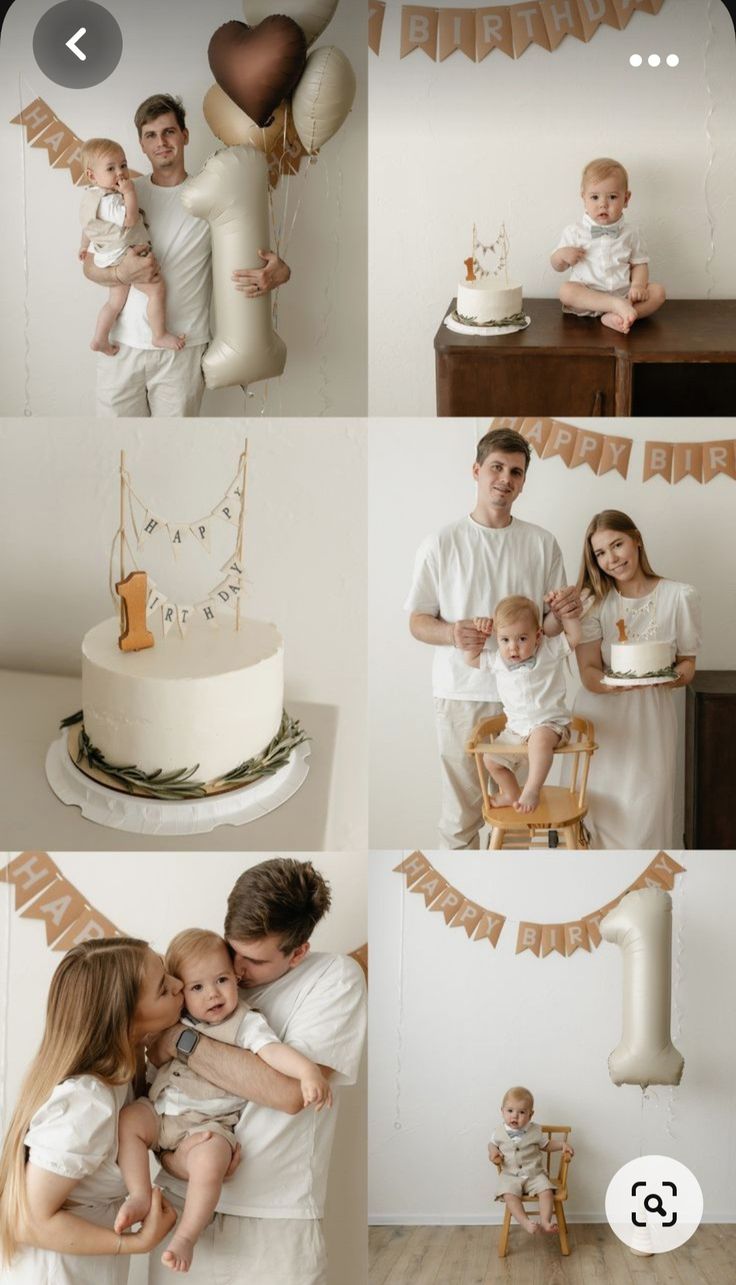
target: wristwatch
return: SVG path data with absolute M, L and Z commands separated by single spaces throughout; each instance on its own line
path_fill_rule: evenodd
M 191 1055 L 199 1043 L 200 1037 L 199 1033 L 192 1029 L 187 1027 L 179 1036 L 176 1042 L 177 1058 L 186 1065 Z

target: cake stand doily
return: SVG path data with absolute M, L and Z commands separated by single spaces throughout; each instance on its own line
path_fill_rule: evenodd
M 513 324 L 508 326 L 485 325 L 475 325 L 462 322 L 458 319 L 455 310 L 450 310 L 444 320 L 445 326 L 456 333 L 481 337 L 499 337 L 525 330 L 531 323 L 531 317 L 526 314 L 524 323 Z
M 606 675 L 601 679 L 602 684 L 611 687 L 642 687 L 659 685 L 671 683 L 679 676 L 675 673 L 670 676 L 644 677 L 637 678 L 629 677 L 614 677 Z
M 67 731 L 63 732 L 49 747 L 45 764 L 46 777 L 52 790 L 63 803 L 79 807 L 84 818 L 109 828 L 140 834 L 170 836 L 207 833 L 222 825 L 238 826 L 259 819 L 282 805 L 303 785 L 309 770 L 310 743 L 305 741 L 295 747 L 287 763 L 271 775 L 243 787 L 215 795 L 188 800 L 158 800 L 135 796 L 93 780 L 78 768 L 69 754 Z

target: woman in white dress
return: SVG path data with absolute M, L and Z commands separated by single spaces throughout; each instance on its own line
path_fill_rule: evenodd
M 583 640 L 576 652 L 583 689 L 575 700 L 574 713 L 593 721 L 598 748 L 590 772 L 588 825 L 592 835 L 592 846 L 604 849 L 654 849 L 674 844 L 674 808 L 677 749 L 677 723 L 673 692 L 693 681 L 700 642 L 700 600 L 695 587 L 660 577 L 651 568 L 640 532 L 627 514 L 609 509 L 593 517 L 586 532 L 579 588 L 593 594 L 593 601 L 582 622 Z M 619 640 L 616 621 L 625 620 L 627 638 L 632 641 L 656 640 L 669 642 L 677 680 L 656 685 L 612 688 L 601 683 L 611 658 L 611 644 Z
M 161 1241 L 175 1223 L 175 1212 L 159 1190 L 139 1233 L 117 1235 L 112 1224 L 127 1191 L 116 1162 L 118 1114 L 143 1070 L 143 1049 L 146 1039 L 177 1022 L 181 1009 L 181 983 L 166 975 L 160 958 L 141 940 L 118 938 L 83 942 L 64 956 L 51 982 L 43 1042 L 22 1087 L 0 1159 L 0 1259 L 5 1269 L 1 1277 L 14 1285 L 126 1285 L 130 1254 L 146 1253 Z

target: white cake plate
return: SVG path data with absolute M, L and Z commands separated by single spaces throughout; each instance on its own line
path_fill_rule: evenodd
M 636 678 L 616 678 L 608 676 L 604 676 L 601 681 L 603 685 L 611 687 L 618 687 L 651 686 L 671 683 L 675 680 L 676 674 L 669 677 L 665 676 Z
M 474 335 L 480 337 L 498 337 L 515 333 L 526 329 L 531 323 L 531 317 L 525 316 L 525 322 L 508 326 L 488 326 L 467 324 L 459 321 L 452 310 L 444 318 L 445 326 L 455 332 L 466 335 Z
M 216 795 L 183 801 L 156 800 L 133 795 L 104 785 L 84 774 L 74 763 L 68 751 L 68 734 L 65 729 L 49 748 L 45 763 L 46 777 L 53 791 L 63 803 L 79 807 L 83 817 L 98 824 L 127 832 L 150 835 L 188 835 L 209 832 L 222 825 L 241 825 L 265 816 L 286 802 L 305 782 L 309 769 L 310 742 L 303 742 L 294 748 L 287 763 L 273 774 L 246 786 Z

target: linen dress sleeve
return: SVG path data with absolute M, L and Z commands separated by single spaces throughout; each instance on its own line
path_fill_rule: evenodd
M 650 257 L 639 229 L 635 227 L 631 229 L 631 254 L 630 261 L 631 265 L 646 264 L 650 263 Z
M 581 642 L 585 643 L 603 640 L 602 610 L 603 608 L 603 601 L 593 604 L 583 617 L 581 621 L 581 629 L 582 633 Z
M 701 604 L 699 592 L 692 585 L 682 584 L 677 587 L 679 591 L 675 611 L 676 650 L 678 655 L 685 656 L 696 655 L 702 643 Z
M 33 1116 L 25 1140 L 30 1162 L 39 1168 L 67 1178 L 79 1180 L 95 1172 L 102 1162 L 116 1152 L 117 1119 L 118 1109 L 113 1090 L 92 1075 L 70 1078 L 55 1087 L 49 1099 Z
M 98 207 L 98 217 L 108 222 L 113 223 L 122 228 L 125 222 L 126 210 L 124 199 L 120 193 L 114 192 L 103 196 L 100 200 Z
M 412 584 L 404 606 L 405 611 L 412 613 L 417 612 L 438 616 L 440 611 L 439 594 L 438 550 L 435 536 L 430 536 L 423 541 L 416 554 Z
M 237 1046 L 256 1054 L 269 1044 L 281 1042 L 261 1013 L 249 1007 L 236 1033 L 235 1042 Z
M 316 976 L 309 990 L 301 994 L 282 1034 L 282 1039 L 317 1064 L 333 1069 L 332 1085 L 356 1083 L 366 1028 L 366 990 L 363 972 L 355 961 L 345 956 L 337 955 L 331 957 L 325 969 Z

